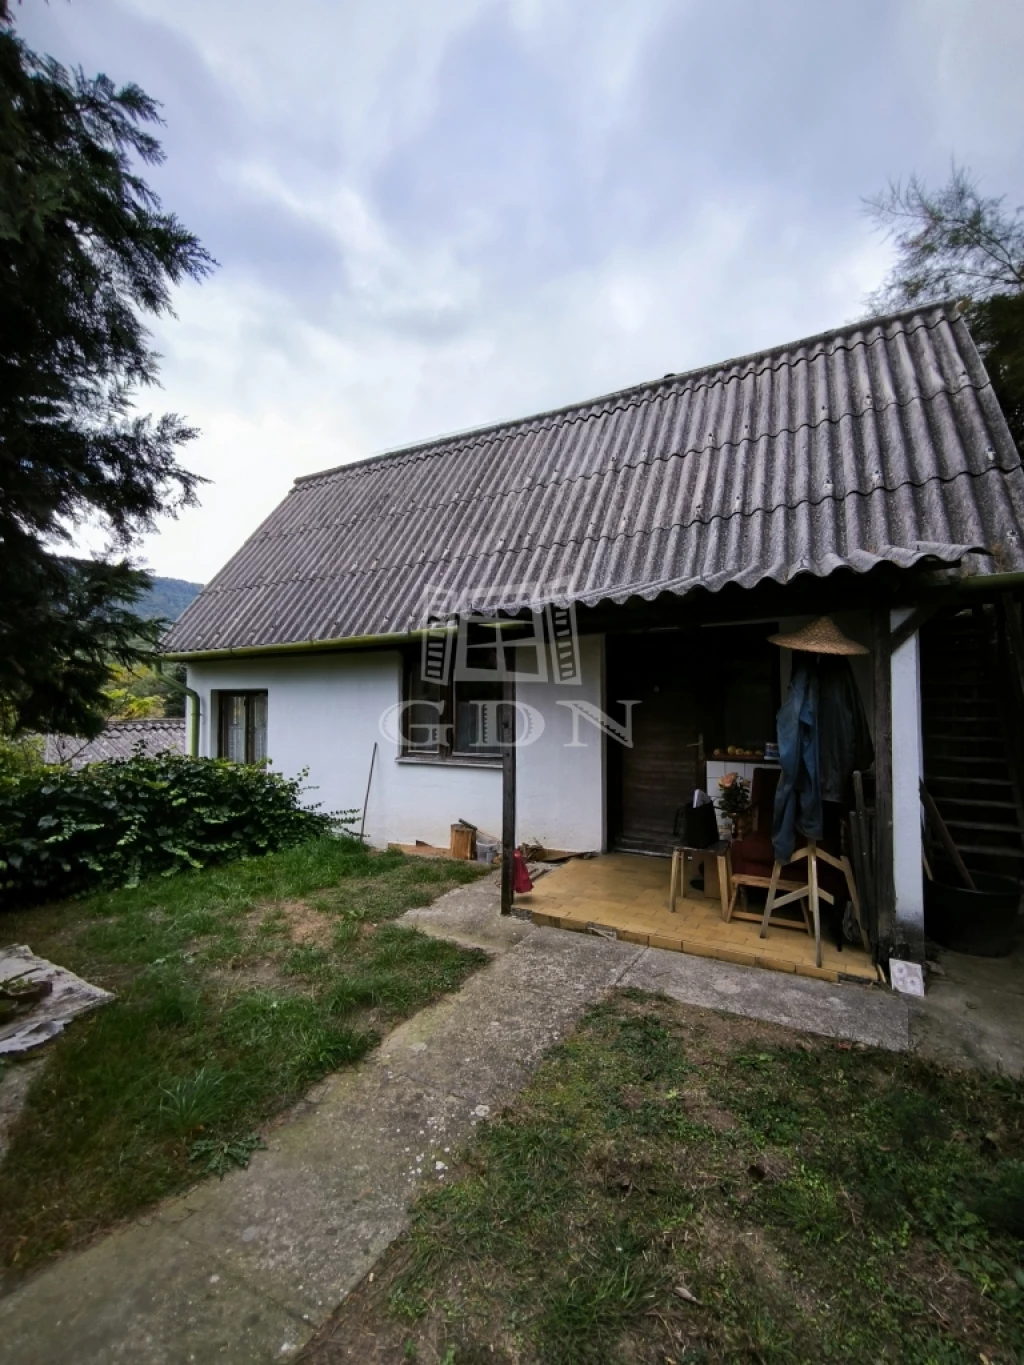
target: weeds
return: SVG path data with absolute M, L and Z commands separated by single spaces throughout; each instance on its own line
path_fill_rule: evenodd
M 216 1175 L 221 1178 L 232 1169 L 246 1168 L 253 1153 L 265 1147 L 262 1137 L 255 1133 L 250 1133 L 231 1141 L 212 1139 L 198 1139 L 189 1146 L 188 1161 L 198 1165 L 199 1173 Z
M 567 1365 L 577 1362 L 834 1362 L 839 1365 L 895 1360 L 915 1365 L 964 1365 L 981 1360 L 1008 1365 L 1024 1353 L 1024 1091 L 1016 1082 L 943 1071 L 910 1058 L 798 1039 L 781 1029 L 717 1016 L 625 991 L 591 1010 L 573 1036 L 549 1055 L 533 1082 L 505 1114 L 481 1126 L 449 1183 L 420 1199 L 406 1242 L 376 1269 L 373 1302 L 357 1291 L 305 1358 L 312 1365 L 331 1365 L 331 1343 L 346 1340 L 346 1327 L 376 1341 L 380 1361 L 423 1358 Z

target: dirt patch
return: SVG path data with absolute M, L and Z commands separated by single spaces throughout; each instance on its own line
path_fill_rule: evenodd
M 292 941 L 298 945 L 310 945 L 327 948 L 331 943 L 333 932 L 337 920 L 325 912 L 314 908 L 305 900 L 288 900 L 274 903 L 273 909 L 284 918 L 286 929 Z
M 732 1130 L 738 1126 L 735 1116 L 729 1111 L 714 1101 L 699 1084 L 690 1088 L 683 1097 L 683 1103 L 688 1114 L 695 1123 L 705 1124 L 716 1132 L 724 1132 Z
M 270 957 L 258 960 L 241 959 L 218 967 L 210 968 L 207 973 L 207 981 L 214 990 L 228 994 L 259 990 L 296 990 L 295 981 L 283 975 L 278 961 Z

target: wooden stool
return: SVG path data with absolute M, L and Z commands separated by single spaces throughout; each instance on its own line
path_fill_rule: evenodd
M 871 951 L 861 919 L 859 900 L 849 859 L 844 856 L 838 858 L 818 847 L 815 840 L 809 840 L 806 847 L 795 852 L 789 862 L 806 859 L 808 864 L 808 879 L 806 884 L 789 890 L 783 896 L 778 896 L 778 888 L 793 885 L 780 882 L 781 865 L 776 859 L 770 880 L 768 897 L 761 923 L 760 937 L 765 937 L 773 910 L 795 901 L 801 901 L 808 932 L 813 932 L 815 939 L 815 960 L 818 967 L 822 966 L 822 955 L 820 917 L 820 899 L 834 905 L 834 897 L 819 886 L 817 862 L 818 858 L 843 872 L 865 951 Z
M 706 863 L 711 859 L 717 859 L 719 876 L 719 892 L 723 900 L 726 894 L 726 879 L 723 875 L 724 857 L 729 847 L 727 841 L 720 841 L 704 849 L 681 845 L 674 846 L 672 853 L 668 907 L 671 913 L 676 913 L 676 901 L 679 896 L 686 897 L 686 865 L 689 860 L 700 860 Z M 707 869 L 705 869 L 705 885 L 707 882 Z

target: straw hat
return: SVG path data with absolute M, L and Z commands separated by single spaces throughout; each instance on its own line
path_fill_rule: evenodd
M 770 642 L 784 648 L 833 655 L 864 655 L 870 652 L 867 648 L 846 637 L 829 616 L 823 616 L 792 634 L 775 634 L 769 637 Z

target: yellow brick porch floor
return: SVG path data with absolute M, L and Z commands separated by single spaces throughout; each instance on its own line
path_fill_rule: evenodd
M 759 924 L 745 920 L 723 921 L 717 893 L 717 876 L 708 876 L 710 894 L 706 899 L 687 886 L 687 896 L 678 900 L 675 914 L 668 911 L 669 858 L 617 853 L 586 859 L 573 859 L 539 878 L 532 893 L 516 896 L 516 907 L 529 910 L 535 923 L 579 931 L 593 928 L 614 931 L 621 940 L 708 957 L 742 965 L 757 966 L 835 982 L 843 977 L 878 982 L 878 974 L 867 953 L 846 943 L 841 952 L 823 936 L 821 968 L 816 967 L 813 938 L 802 931 L 771 926 L 764 940 L 759 937 Z M 710 872 L 715 859 L 708 857 L 705 867 Z

